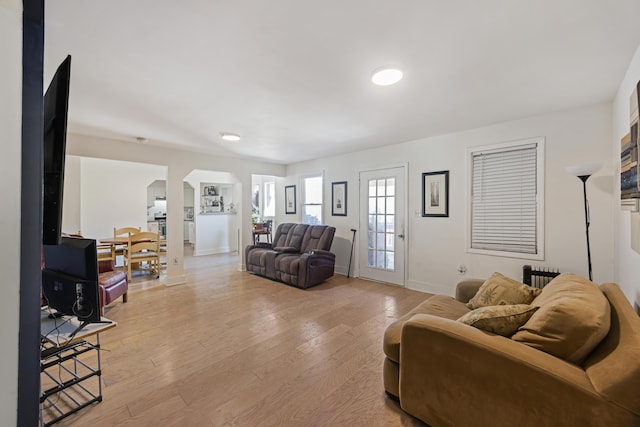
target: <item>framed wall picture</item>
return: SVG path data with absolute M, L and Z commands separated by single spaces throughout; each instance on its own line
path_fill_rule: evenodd
M 285 214 L 296 214 L 296 185 L 291 185 L 289 186 L 285 186 Z
M 422 173 L 422 217 L 449 217 L 449 171 L 440 171 L 436 172 Z
M 343 181 L 339 182 L 332 182 L 332 216 L 347 216 L 347 181 Z

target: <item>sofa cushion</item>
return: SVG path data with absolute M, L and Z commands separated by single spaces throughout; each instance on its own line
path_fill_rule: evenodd
M 300 252 L 310 252 L 317 249 L 329 251 L 335 234 L 335 229 L 336 228 L 324 225 L 310 225 L 306 231 L 302 242 Z
M 525 304 L 518 304 L 514 305 L 503 305 L 482 307 L 471 311 L 459 318 L 458 321 L 492 333 L 508 337 L 512 336 L 538 309 L 538 307 Z
M 568 274 L 562 274 L 554 279 L 545 286 L 540 294 L 531 304 L 540 308 L 512 337 L 512 339 L 561 358 L 575 364 L 579 364 L 598 344 L 609 333 L 610 323 L 610 309 L 609 302 L 596 284 L 580 276 Z
M 500 305 L 529 304 L 540 293 L 540 289 L 534 288 L 518 281 L 505 276 L 496 272 L 484 282 L 474 297 L 467 303 L 467 307 L 473 310 L 482 307 Z
M 397 363 L 400 361 L 400 342 L 403 324 L 416 314 L 429 314 L 453 320 L 457 319 L 470 311 L 464 303 L 458 301 L 451 297 L 443 295 L 434 295 L 429 298 L 417 306 L 405 315 L 400 318 L 386 328 L 383 341 L 383 350 L 387 357 Z

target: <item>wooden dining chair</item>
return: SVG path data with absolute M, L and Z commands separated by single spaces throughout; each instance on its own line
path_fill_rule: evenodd
M 125 267 L 127 270 L 127 277 L 130 282 L 131 274 L 132 264 L 139 264 L 146 263 L 146 269 L 152 274 L 159 278 L 160 266 L 160 236 L 159 232 L 138 232 L 138 233 L 129 233 L 127 245 L 123 249 L 123 255 Z
M 126 238 L 133 233 L 137 233 L 141 232 L 141 227 L 128 227 L 118 228 L 114 227 L 114 240 L 118 238 Z M 112 246 L 113 259 L 116 259 L 117 256 L 123 256 L 123 249 L 126 244 L 118 244 L 114 243 Z
M 121 237 L 127 237 L 129 234 L 142 232 L 140 227 L 128 227 L 118 228 L 114 227 L 114 238 Z

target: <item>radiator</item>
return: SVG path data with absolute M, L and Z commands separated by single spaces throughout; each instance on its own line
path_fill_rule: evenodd
M 544 268 L 536 267 L 534 268 L 530 265 L 523 265 L 523 283 L 541 289 L 555 277 L 561 273 L 556 269 Z

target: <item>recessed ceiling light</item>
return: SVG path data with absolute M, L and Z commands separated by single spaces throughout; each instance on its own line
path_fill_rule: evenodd
M 239 135 L 231 133 L 221 133 L 222 140 L 223 139 L 227 141 L 238 141 L 241 139 Z
M 374 84 L 381 86 L 386 86 L 394 84 L 401 80 L 403 76 L 403 73 L 400 69 L 392 67 L 382 67 L 384 68 L 377 69 L 372 75 L 371 79 Z

